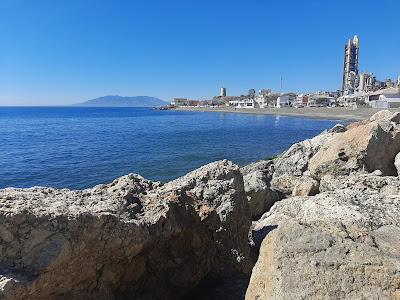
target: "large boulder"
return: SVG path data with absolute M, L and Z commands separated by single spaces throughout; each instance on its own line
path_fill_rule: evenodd
M 303 196 L 314 195 L 319 192 L 319 181 L 314 179 L 306 173 L 302 176 L 297 176 L 286 174 L 279 176 L 274 176 L 271 181 L 270 185 L 273 190 L 278 191 L 287 197 L 290 196 Z
M 313 178 L 306 176 L 302 176 L 300 181 L 299 179 L 294 186 L 292 193 L 292 196 L 312 196 L 317 194 L 320 192 L 319 187 L 320 183 L 316 180 Z
M 247 238 L 251 220 L 247 200 L 244 192 L 242 176 L 238 167 L 227 161 L 220 161 L 205 166 L 163 186 L 136 175 L 128 175 L 106 185 L 79 191 L 50 189 L 38 187 L 27 189 L 5 189 L 0 191 L 0 299 L 174 299 L 186 293 L 207 276 L 231 276 L 236 273 L 246 273 L 251 268 Z
M 305 185 L 310 184 L 310 175 L 308 171 L 310 160 L 319 150 L 322 146 L 339 134 L 347 130 L 344 126 L 338 124 L 328 131 L 325 131 L 313 138 L 302 141 L 293 145 L 282 155 L 275 161 L 275 170 L 271 182 L 272 189 L 291 196 L 296 186 L 297 188 L 295 194 L 299 193 L 300 184 L 302 185 L 300 194 L 303 194 L 305 190 Z M 316 186 L 314 183 L 313 186 L 310 190 L 310 194 L 316 193 Z
M 273 163 L 270 159 L 269 161 L 262 161 L 248 165 L 240 169 L 243 175 L 245 192 L 249 203 L 252 219 L 255 220 L 259 218 L 264 213 L 269 210 L 272 205 L 283 198 L 283 195 L 271 188 L 271 179 L 274 171 L 274 167 Z
M 375 192 L 386 195 L 393 195 L 400 194 L 400 181 L 399 177 L 391 176 L 382 176 L 374 174 L 379 172 L 372 173 L 355 173 L 345 176 L 338 176 L 326 175 L 321 178 L 319 188 L 320 192 L 333 191 L 337 191 L 347 189 L 369 192 Z
M 327 132 L 326 131 L 318 135 L 313 138 L 302 141 L 291 146 L 284 154 L 279 157 L 275 163 L 275 170 L 274 177 L 278 177 L 286 174 L 296 176 L 302 176 L 304 172 L 308 169 L 308 165 L 311 157 L 313 157 L 322 146 L 334 136 L 337 134 L 335 131 L 331 132 Z
M 326 142 L 310 160 L 309 165 L 309 169 L 312 175 L 319 178 L 326 174 L 339 175 L 347 175 L 353 172 L 361 172 L 359 171 L 371 172 L 378 170 L 382 171 L 383 175 L 396 175 L 397 173 L 394 163 L 395 156 L 400 152 L 400 127 L 398 124 L 398 113 L 394 114 L 387 111 L 382 111 L 372 116 L 369 122 L 359 124 L 350 128 L 345 132 L 336 134 L 334 138 Z
M 252 273 L 246 296 L 248 300 L 260 299 L 398 299 L 400 292 L 400 194 L 380 193 L 372 190 L 342 189 L 332 192 L 325 192 L 312 197 L 296 197 L 285 199 L 277 203 L 254 226 L 255 233 L 267 233 L 262 242 L 259 257 Z

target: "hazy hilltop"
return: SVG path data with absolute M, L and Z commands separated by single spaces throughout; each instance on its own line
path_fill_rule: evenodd
M 127 97 L 115 95 L 108 95 L 110 96 L 105 96 L 85 101 L 85 102 L 74 104 L 77 106 L 82 106 L 103 107 L 155 107 L 167 105 L 168 103 L 158 98 L 147 96 L 141 96 Z

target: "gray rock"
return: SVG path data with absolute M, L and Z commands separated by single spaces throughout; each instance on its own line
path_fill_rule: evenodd
M 246 194 L 250 207 L 252 218 L 254 220 L 258 219 L 262 214 L 269 210 L 272 205 L 277 201 L 281 200 L 284 197 L 280 193 L 274 190 L 270 186 L 270 177 L 261 171 L 255 171 L 248 174 L 243 177 L 244 182 L 244 186 Z
M 378 170 L 373 171 L 371 174 L 377 176 L 382 176 L 383 175 L 382 171 Z
M 395 157 L 394 164 L 397 171 L 397 175 L 400 176 L 400 151 Z
M 338 134 L 332 139 L 324 144 L 314 156 L 310 159 L 309 168 L 312 176 L 319 178 L 326 174 L 339 175 L 347 175 L 353 172 L 358 172 L 362 171 L 371 172 L 375 170 L 381 170 L 384 175 L 396 175 L 397 173 L 394 164 L 395 155 L 400 152 L 400 129 L 386 119 L 393 117 L 393 114 L 382 113 L 381 115 L 371 117 L 372 121 L 352 127 L 345 132 Z
M 338 135 L 343 133 L 337 133 L 336 129 L 331 132 L 324 132 L 313 138 L 294 144 L 281 156 L 275 161 L 275 170 L 271 182 L 271 187 L 275 190 L 283 193 L 286 195 L 291 195 L 296 185 L 298 185 L 302 182 L 313 180 L 308 169 L 310 160 L 318 151 L 323 145 Z M 317 184 L 309 191 L 313 194 L 316 190 Z M 338 124 L 338 127 L 342 128 Z M 300 187 L 298 186 L 298 192 Z
M 277 201 L 281 200 L 284 196 L 280 193 L 272 189 L 270 186 L 271 179 L 274 172 L 274 164 L 272 160 L 263 160 L 258 162 L 247 165 L 241 168 L 241 171 L 243 175 L 244 187 L 249 204 L 252 217 L 253 220 L 257 219 L 264 213 Z
M 400 195 L 387 195 L 373 191 L 361 191 L 354 188 L 322 193 L 312 197 L 293 197 L 278 202 L 254 226 L 256 233 L 266 229 L 267 234 L 262 243 L 258 260 L 253 270 L 245 299 L 394 299 L 398 298 L 400 287 L 399 257 L 400 249 Z
M 386 121 L 398 123 L 400 120 L 400 116 L 399 112 L 396 112 L 394 113 L 388 110 L 382 110 L 378 112 L 371 116 L 369 120 L 371 121 L 384 122 Z
M 61 190 L 37 187 L 28 189 L 0 189 L 0 299 L 116 299 L 120 298 L 143 299 L 175 299 L 193 288 L 208 274 L 221 277 L 250 271 L 249 250 L 247 238 L 251 220 L 247 200 L 244 192 L 242 176 L 238 167 L 227 161 L 220 161 L 205 166 L 163 186 L 136 175 L 130 175 L 120 178 L 109 184 L 81 191 Z
M 319 193 L 319 182 L 311 177 L 303 176 L 296 183 L 294 187 L 292 192 L 292 196 L 311 196 L 315 195 Z
M 274 176 L 271 182 L 271 187 L 276 191 L 282 193 L 287 196 L 299 196 L 314 195 L 318 193 L 319 189 L 319 182 L 310 176 L 306 175 L 300 176 L 296 176 L 285 174 L 281 176 Z
M 339 133 L 344 132 L 348 129 L 343 125 L 341 124 L 337 124 L 329 130 L 328 129 L 328 133 Z
M 270 180 L 275 170 L 275 168 L 273 160 L 262 160 L 257 162 L 249 164 L 240 168 L 241 171 L 243 175 L 244 176 L 248 174 L 252 173 L 256 171 L 260 171 L 263 173 L 267 180 Z
M 308 169 L 308 165 L 311 157 L 313 157 L 322 146 L 334 136 L 337 134 L 324 132 L 319 135 L 311 139 L 305 140 L 301 142 L 297 143 L 293 145 L 281 156 L 277 160 L 275 164 L 275 170 L 274 177 L 278 177 L 284 175 L 302 176 L 304 172 Z
M 321 192 L 332 191 L 339 191 L 345 189 L 349 189 L 358 191 L 362 191 L 378 193 L 386 195 L 395 195 L 400 194 L 400 180 L 398 177 L 390 176 L 386 176 L 376 175 L 372 173 L 368 174 L 355 173 L 347 176 L 337 176 L 327 175 L 321 178 L 319 187 Z

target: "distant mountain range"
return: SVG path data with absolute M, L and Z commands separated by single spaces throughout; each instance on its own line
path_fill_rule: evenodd
M 110 96 L 105 96 L 86 101 L 81 103 L 75 104 L 75 106 L 106 107 L 156 107 L 168 105 L 169 103 L 158 98 L 146 96 L 141 96 L 127 97 L 115 95 L 108 95 Z

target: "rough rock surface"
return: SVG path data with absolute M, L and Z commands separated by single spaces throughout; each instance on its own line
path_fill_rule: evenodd
M 326 174 L 341 175 L 347 175 L 353 172 L 363 171 L 372 172 L 377 169 L 382 171 L 383 175 L 396 175 L 397 172 L 393 162 L 395 157 L 400 150 L 400 127 L 397 121 L 399 115 L 386 111 L 381 111 L 372 116 L 369 122 L 353 127 L 345 132 L 336 134 L 334 138 L 326 142 L 310 160 L 309 169 L 312 175 L 317 177 L 321 177 Z
M 304 176 L 300 178 L 302 179 L 297 181 L 292 192 L 292 196 L 311 196 L 315 195 L 319 193 L 319 187 L 320 183 L 316 180 L 312 178 L 307 176 Z
M 323 132 L 319 135 L 313 138 L 294 144 L 281 156 L 275 161 L 275 171 L 272 177 L 271 183 L 271 187 L 275 190 L 287 195 L 292 195 L 296 186 L 298 186 L 297 191 L 302 182 L 309 182 L 310 175 L 308 171 L 310 159 L 314 156 L 323 145 L 329 141 L 340 132 L 344 132 L 346 129 L 341 125 L 335 125 L 331 130 Z M 312 195 L 316 189 L 313 186 L 311 193 Z M 305 178 L 301 178 L 304 176 L 308 176 Z
M 230 276 L 236 273 L 248 272 L 251 267 L 248 257 L 247 235 L 250 224 L 250 214 L 243 187 L 242 176 L 238 167 L 227 161 L 220 161 L 205 166 L 163 186 L 136 175 L 128 175 L 108 184 L 81 191 L 61 190 L 47 188 L 5 189 L 0 191 L 0 299 L 170 299 L 179 297 L 194 287 L 207 275 Z
M 271 184 L 270 184 L 273 172 L 274 172 L 274 163 L 271 160 L 267 161 L 262 161 L 248 165 L 240 169 L 243 175 L 244 185 L 246 194 L 250 207 L 252 218 L 254 220 L 258 219 L 264 212 L 268 211 L 273 204 L 283 198 L 283 195 L 271 188 Z
M 324 144 L 335 136 L 335 132 L 324 132 L 319 135 L 313 138 L 297 143 L 293 145 L 281 156 L 277 160 L 275 164 L 275 170 L 274 177 L 278 177 L 286 174 L 296 176 L 302 176 L 304 172 L 308 169 L 308 166 L 310 159 L 322 146 Z
M 400 294 L 400 198 L 398 194 L 387 195 L 373 191 L 367 192 L 354 189 L 345 189 L 334 192 L 327 192 L 311 197 L 296 197 L 285 199 L 275 204 L 271 210 L 254 226 L 256 231 L 264 231 L 269 232 L 262 243 L 258 260 L 254 268 L 245 299 L 396 299 Z
M 390 176 L 380 176 L 373 173 L 357 173 L 346 176 L 337 176 L 327 175 L 321 178 L 320 185 L 320 192 L 331 191 L 337 191 L 345 189 L 350 189 L 358 191 L 371 192 L 377 192 L 386 195 L 393 195 L 400 194 L 400 180 L 398 177 Z
M 333 135 L 312 147 L 309 142 L 296 144 L 283 156 L 284 160 L 276 163 L 276 169 L 271 182 L 272 187 L 285 193 L 288 198 L 276 203 L 259 221 L 253 222 L 252 240 L 260 249 L 258 260 L 253 270 L 245 299 L 400 299 L 400 184 L 399 171 L 400 131 L 400 114 L 382 110 L 368 120 L 351 124 L 344 130 L 336 126 L 328 133 Z M 310 196 L 311 182 L 315 183 L 315 196 Z M 291 190 L 293 197 L 289 196 Z
M 343 125 L 341 124 L 337 124 L 329 130 L 328 129 L 328 133 L 337 133 L 344 132 L 348 129 Z
M 302 195 L 300 196 L 314 195 L 318 193 L 319 189 L 319 182 L 313 178 L 307 175 L 299 176 L 295 176 L 287 174 L 282 175 L 274 177 L 271 181 L 271 188 L 282 193 L 287 196 L 297 196 Z
M 270 180 L 275 170 L 275 166 L 273 160 L 262 160 L 257 162 L 249 164 L 240 168 L 241 172 L 244 176 L 257 171 L 263 172 L 265 175 L 266 179 Z
M 397 171 L 397 174 L 400 175 L 400 151 L 395 157 L 395 159 L 394 164 Z

